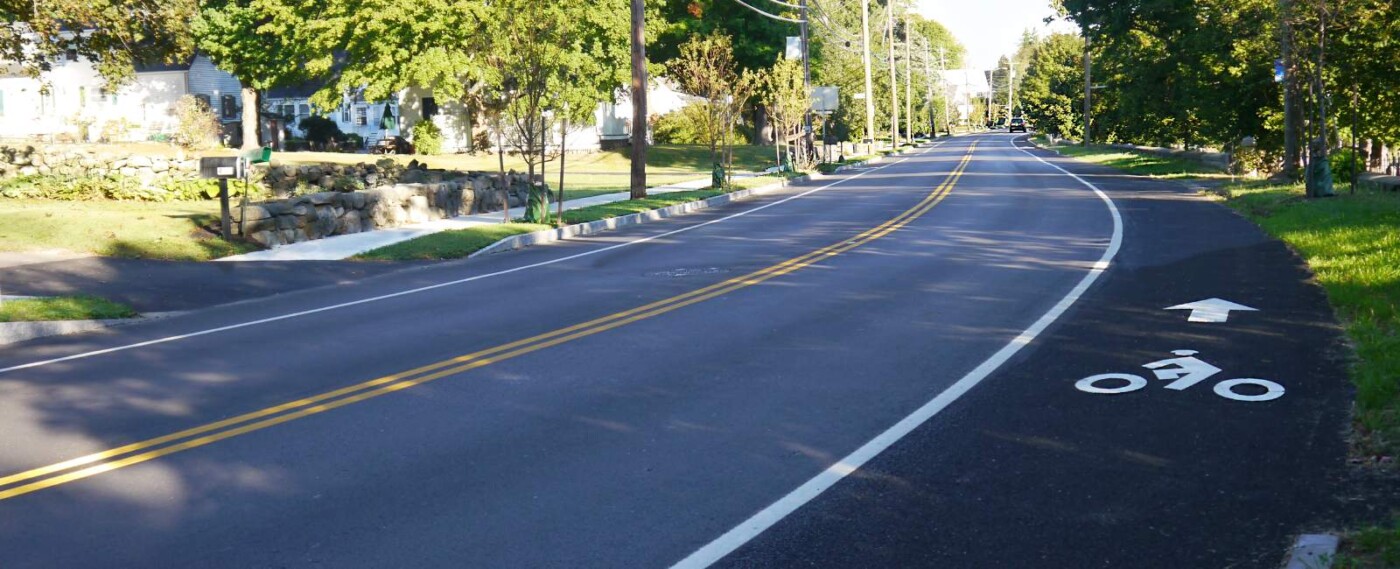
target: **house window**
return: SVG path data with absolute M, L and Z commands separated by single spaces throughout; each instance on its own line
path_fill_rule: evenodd
M 80 86 L 78 89 L 78 103 L 79 109 L 84 109 L 86 106 L 86 87 Z
M 356 106 L 354 110 L 354 126 L 368 126 L 368 108 L 364 106 Z
M 40 93 L 40 114 L 43 116 L 49 116 L 55 112 L 55 100 L 52 92 Z
M 75 62 L 78 58 L 78 53 L 76 49 L 71 48 L 66 50 L 66 57 L 67 61 L 71 61 Z
M 341 107 L 341 123 L 349 123 L 351 119 L 351 112 L 350 107 L 346 106 Z
M 298 108 L 298 116 L 306 117 L 310 115 L 310 109 L 309 105 L 305 104 L 301 104 Z
M 424 119 L 427 119 L 435 116 L 439 113 L 439 109 L 434 97 L 422 97 L 422 115 Z
M 204 109 L 212 109 L 212 102 L 210 96 L 206 94 L 196 94 L 195 97 L 203 106 Z M 114 100 L 115 103 L 115 97 Z
M 234 95 L 226 94 L 221 96 L 221 114 L 223 118 L 228 119 L 235 118 L 237 113 Z
M 281 107 L 280 115 L 281 114 L 286 117 L 290 120 L 295 120 L 296 116 L 295 106 L 290 104 L 284 104 Z

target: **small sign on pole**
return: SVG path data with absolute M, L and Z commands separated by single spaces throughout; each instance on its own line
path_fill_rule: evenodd
M 785 58 L 791 60 L 800 60 L 803 58 L 802 39 L 800 36 L 787 36 L 786 41 Z
M 819 113 L 833 113 L 838 110 L 839 102 L 839 91 L 838 87 L 830 86 L 813 87 L 812 98 L 812 111 Z

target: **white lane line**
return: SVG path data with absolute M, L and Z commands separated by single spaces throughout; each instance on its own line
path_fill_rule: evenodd
M 905 162 L 909 158 L 902 158 L 889 163 L 783 199 L 724 217 L 660 234 L 554 259 L 475 276 L 333 305 L 161 338 L 8 367 L 0 369 L 0 374 L 145 347 L 260 325 L 419 293 L 555 264 L 679 234 L 744 216 L 822 191 L 880 170 Z M 934 148 L 944 145 L 945 141 L 929 147 Z
M 1056 169 L 1091 189 L 1107 206 L 1113 221 L 1113 233 L 1109 245 L 1100 259 L 1071 291 L 1027 329 L 947 389 L 903 419 L 808 481 L 719 537 L 675 564 L 673 568 L 687 569 L 708 567 L 745 544 L 831 487 L 936 415 L 982 381 L 1037 337 L 1058 319 L 1087 291 L 1107 269 L 1121 247 L 1123 231 L 1122 218 L 1116 206 L 1106 193 L 1094 185 L 1054 164 L 1016 146 L 1013 139 L 1010 146 Z

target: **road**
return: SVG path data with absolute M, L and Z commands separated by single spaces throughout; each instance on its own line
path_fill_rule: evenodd
M 741 204 L 608 234 L 514 253 L 407 270 L 94 334 L 41 340 L 0 350 L 0 567 L 564 567 L 765 566 L 1090 567 L 1276 566 L 1294 533 L 1324 517 L 1331 500 L 1323 484 L 1341 467 L 1348 398 L 1338 332 L 1320 291 L 1293 255 L 1226 210 L 1164 182 L 1128 179 L 1031 150 L 1007 134 L 953 138 L 900 159 Z M 1224 371 L 1190 388 L 1169 390 L 1143 366 L 1186 348 Z M 1256 308 L 1215 323 L 1192 322 L 1172 306 L 1216 296 Z M 1279 399 L 1250 402 L 1218 395 L 1226 378 L 1262 378 L 1287 390 Z M 1144 388 L 1112 396 L 1075 389 L 1079 379 L 1112 371 L 1144 376 Z M 1234 392 L 1249 399 L 1265 392 L 1247 384 Z

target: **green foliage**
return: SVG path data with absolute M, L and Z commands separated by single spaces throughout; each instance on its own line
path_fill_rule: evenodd
M 1331 152 L 1328 157 L 1329 164 L 1333 175 L 1338 184 L 1345 184 L 1358 174 L 1365 170 L 1364 160 L 1350 148 L 1342 148 Z
M 155 202 L 192 201 L 211 199 L 218 196 L 218 181 L 210 179 L 171 179 L 154 188 L 143 186 L 139 179 L 117 175 L 101 177 L 48 174 L 11 178 L 0 181 L 0 198 L 24 199 L 42 199 L 64 201 L 96 201 L 103 200 Z M 241 195 L 243 183 L 233 182 L 229 186 L 231 195 Z M 250 187 L 253 196 L 263 195 L 262 186 L 253 183 Z
M 177 121 L 176 131 L 173 137 L 173 141 L 180 146 L 191 149 L 202 149 L 210 147 L 216 143 L 221 132 L 221 127 L 217 117 L 212 110 L 201 100 L 191 95 L 184 95 L 177 102 L 174 110 Z
M 307 141 L 315 147 L 326 148 L 345 139 L 345 135 L 335 121 L 326 117 L 317 115 L 312 115 L 304 118 L 298 123 L 298 128 L 302 130 L 305 135 Z
M 345 149 L 352 150 L 361 150 L 365 148 L 365 141 L 363 137 L 357 133 L 346 133 L 344 136 L 344 143 Z
M 38 321 L 93 320 L 131 318 L 139 315 L 129 306 L 92 296 L 74 296 L 72 297 L 57 297 L 11 300 L 0 303 L 0 322 Z
M 653 127 L 653 135 L 657 143 L 668 144 L 705 144 L 709 142 L 705 123 L 708 118 L 705 111 L 700 105 L 692 103 L 675 111 L 658 117 Z
M 93 62 L 112 89 L 135 78 L 134 64 L 155 61 L 176 62 L 188 56 L 193 47 L 187 25 L 196 10 L 194 0 L 46 0 L 39 2 L 20 0 L 0 0 L 0 59 L 15 64 L 19 70 L 32 77 L 38 77 L 49 65 L 50 58 L 61 57 L 69 48 Z M 75 29 L 85 30 L 82 34 L 70 34 Z
M 429 120 L 422 120 L 413 125 L 411 139 L 418 154 L 429 155 L 436 155 L 441 153 L 444 139 L 441 129 L 433 122 Z
M 1286 242 L 1307 260 L 1354 343 L 1358 359 L 1350 374 L 1357 388 L 1355 420 L 1358 433 L 1357 450 L 1366 455 L 1394 455 L 1400 451 L 1400 231 L 1400 196 L 1393 192 L 1359 190 L 1355 195 L 1342 194 L 1328 199 L 1305 199 L 1301 185 L 1279 186 L 1253 182 L 1228 188 L 1230 206 L 1247 215 L 1272 235 Z
M 1077 36 L 1066 34 L 1052 34 L 1043 40 L 1037 41 L 1031 51 L 1020 93 L 1021 109 L 1040 131 L 1064 138 L 1082 138 L 1083 72 L 1082 60 L 1083 40 Z

